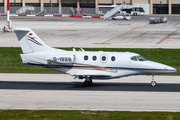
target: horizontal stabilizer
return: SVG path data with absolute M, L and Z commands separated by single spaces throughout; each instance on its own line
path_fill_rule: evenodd
M 26 32 L 29 32 L 30 31 L 29 28 L 23 27 L 21 28 L 14 28 L 13 31 L 16 32 L 24 32 L 22 31 Z

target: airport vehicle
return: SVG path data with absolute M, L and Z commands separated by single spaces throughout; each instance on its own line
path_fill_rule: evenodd
M 144 15 L 145 14 L 145 10 L 144 12 L 143 7 L 138 6 L 134 7 L 132 5 L 123 4 L 119 5 L 114 5 L 109 8 L 113 8 L 109 11 L 108 10 L 106 14 L 104 14 L 104 19 L 109 19 L 113 16 L 116 16 L 116 14 L 120 14 L 123 15 L 121 14 L 127 15 L 125 14 L 138 15 Z M 116 17 L 120 19 L 122 18 L 120 17 Z M 131 19 L 131 17 L 128 17 L 128 19 Z M 102 13 L 102 11 L 100 12 L 99 10 L 99 13 Z
M 142 6 L 134 6 L 131 8 L 124 8 L 120 11 L 124 12 L 125 10 L 126 13 L 130 13 L 132 15 L 145 15 L 145 12 Z
M 163 23 L 167 23 L 167 17 L 150 17 L 149 20 L 149 24 L 154 24 Z
M 175 69 L 166 65 L 148 60 L 140 55 L 136 53 L 126 52 L 107 52 L 99 51 L 95 52 L 89 51 L 84 51 L 81 47 L 81 51 L 76 51 L 75 49 L 72 51 L 64 51 L 66 50 L 52 48 L 46 45 L 32 30 L 28 28 L 23 27 L 21 28 L 17 28 L 13 29 L 16 34 L 20 44 L 23 54 L 20 54 L 22 60 L 25 65 L 36 65 L 40 66 L 65 73 L 80 79 L 85 79 L 84 86 L 90 86 L 93 79 L 110 79 L 117 78 L 134 75 L 147 74 L 152 74 L 152 80 L 151 85 L 155 87 L 156 83 L 154 80 L 154 74 L 172 73 L 177 71 Z
M 113 20 L 122 20 L 122 19 L 126 20 L 130 20 L 131 19 L 131 15 L 127 13 L 125 14 L 123 14 L 115 16 L 112 17 Z
M 161 22 L 163 23 L 167 23 L 167 17 L 161 17 Z
M 112 9 L 105 14 L 103 18 L 106 19 L 112 19 L 113 16 L 121 15 L 125 14 L 124 15 L 127 13 L 121 13 L 121 10 L 127 6 L 128 6 L 130 5 L 122 4 L 121 5 L 117 5 Z M 124 18 L 127 16 L 122 17 Z M 119 17 L 120 19 L 122 18 L 120 17 Z
M 132 15 L 145 15 L 145 12 L 142 6 L 135 6 L 124 4 L 120 4 L 122 5 L 114 5 L 108 6 L 102 5 L 104 6 L 99 5 L 98 8 L 98 14 L 105 15 L 106 13 L 119 6 L 123 6 L 121 7 L 116 11 L 118 12 L 119 11 L 121 13 L 128 13 Z
M 16 11 L 16 14 L 35 14 L 34 10 L 35 12 L 35 7 L 33 6 L 24 6 L 26 7 L 22 7 Z

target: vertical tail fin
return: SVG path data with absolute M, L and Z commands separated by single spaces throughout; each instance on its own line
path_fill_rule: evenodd
M 48 46 L 29 28 L 23 27 L 21 28 L 15 28 L 14 31 L 16 34 L 20 44 L 21 48 L 24 54 L 25 53 L 33 53 L 37 52 L 50 51 L 54 51 L 55 49 Z

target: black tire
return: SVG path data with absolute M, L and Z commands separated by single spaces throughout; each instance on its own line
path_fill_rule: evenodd
M 155 87 L 156 86 L 156 82 L 154 81 L 152 81 L 151 84 L 152 87 Z
M 92 83 L 93 82 L 88 81 L 84 81 L 83 85 L 86 87 L 90 86 Z

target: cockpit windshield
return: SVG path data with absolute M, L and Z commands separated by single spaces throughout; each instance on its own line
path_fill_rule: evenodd
M 147 59 L 142 56 L 134 56 L 130 58 L 131 60 L 136 61 L 147 61 Z

